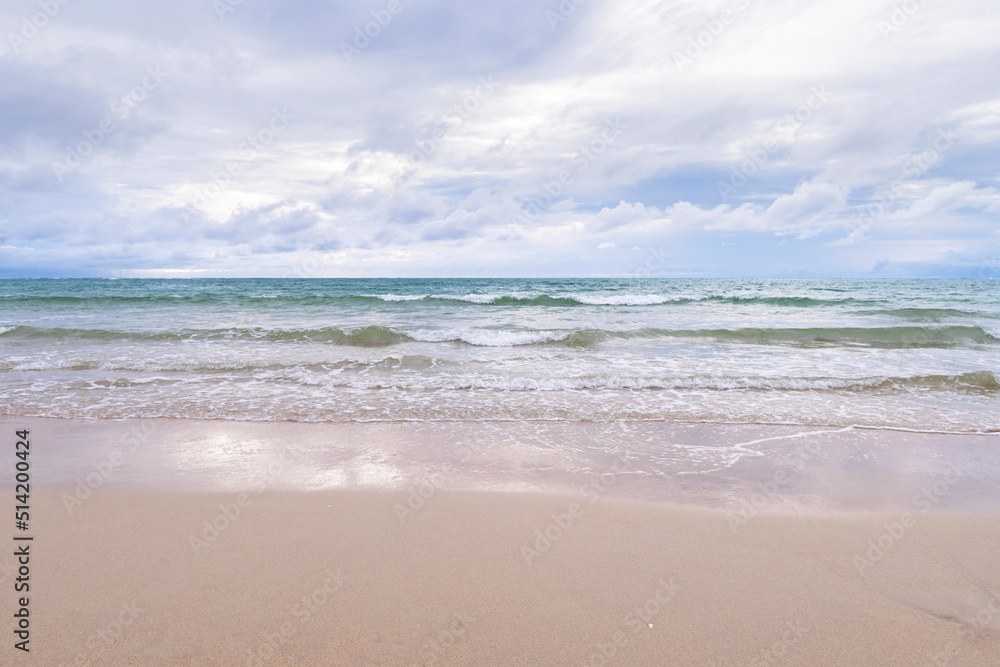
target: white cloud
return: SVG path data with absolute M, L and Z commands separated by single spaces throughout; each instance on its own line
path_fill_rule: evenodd
M 661 219 L 662 213 L 654 207 L 646 207 L 641 202 L 633 204 L 621 200 L 618 205 L 613 208 L 603 207 L 593 220 L 589 227 L 596 231 L 606 231 L 638 223 Z
M 525 271 L 546 260 L 574 274 L 610 270 L 578 259 L 585 249 L 612 243 L 624 248 L 682 236 L 709 263 L 722 236 L 745 234 L 791 239 L 781 260 L 798 267 L 810 252 L 817 261 L 840 262 L 824 244 L 834 232 L 860 246 L 876 238 L 935 240 L 964 233 L 966 246 L 993 236 L 1000 207 L 995 169 L 1000 149 L 1000 88 L 986 73 L 994 68 L 1000 6 L 988 0 L 928 3 L 886 36 L 879 28 L 898 2 L 780 3 L 589 0 L 553 32 L 537 2 L 412 4 L 349 64 L 338 47 L 367 16 L 364 6 L 314 1 L 292 5 L 241 5 L 222 22 L 202 0 L 138 9 L 122 0 L 93 0 L 87 12 L 62 12 L 18 53 L 0 57 L 0 239 L 22 254 L 8 265 L 60 266 L 72 261 L 110 272 L 131 252 L 139 264 L 232 273 L 280 270 L 295 255 L 334 238 L 342 255 L 330 272 L 364 271 L 383 261 L 409 271 L 483 266 L 487 256 L 527 257 Z M 68 178 L 56 179 L 50 165 L 108 116 L 110 101 L 137 84 L 147 67 L 160 65 L 169 76 Z M 186 208 L 282 105 L 296 115 L 289 128 L 254 154 L 218 195 L 194 213 Z M 929 169 L 913 178 L 902 172 L 906 158 L 932 148 L 938 129 L 951 127 L 960 138 Z M 904 189 L 872 225 L 852 230 L 850 219 L 900 179 Z M 693 61 L 679 71 L 675 58 L 727 9 L 738 8 L 735 19 L 710 35 Z M 763 149 L 767 156 L 724 203 L 715 187 Z M 15 26 L 34 5 L 10 2 L 0 10 L 0 24 Z M 802 109 L 817 86 L 830 96 L 793 126 L 781 122 Z M 481 76 L 498 83 L 466 110 L 461 105 L 479 88 Z M 434 148 L 415 166 L 410 159 L 420 141 Z M 620 133 L 604 138 L 609 120 L 622 126 Z

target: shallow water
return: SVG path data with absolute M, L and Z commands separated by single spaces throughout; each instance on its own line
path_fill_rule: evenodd
M 864 426 L 970 433 L 1000 431 L 1000 289 L 991 280 L 931 280 L 885 281 L 542 279 L 356 280 L 0 280 L 0 414 L 84 419 L 169 417 L 254 420 L 348 421 L 537 420 L 649 421 Z

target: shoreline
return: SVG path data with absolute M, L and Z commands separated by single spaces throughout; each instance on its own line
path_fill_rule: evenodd
M 681 419 L 621 419 L 595 420 L 554 418 L 548 419 L 426 419 L 315 420 L 281 419 L 210 418 L 165 416 L 147 417 L 76 417 L 31 415 L 27 416 L 0 413 L 0 423 L 11 422 L 22 420 L 57 421 L 83 423 L 110 423 L 152 421 L 164 421 L 220 423 L 273 424 L 358 425 L 373 424 L 398 425 L 443 424 L 562 424 L 587 425 L 636 424 L 767 428 L 822 429 L 843 429 L 960 436 L 1000 436 L 1000 430 L 972 431 L 957 431 L 909 428 L 886 425 L 829 423 L 814 423 L 685 420 Z
M 0 433 L 28 427 L 41 448 L 33 463 L 33 485 L 63 490 L 78 486 L 81 480 L 90 490 L 235 491 L 260 486 L 279 491 L 349 489 L 394 491 L 410 489 L 429 481 L 436 490 L 575 493 L 603 474 L 614 476 L 608 497 L 722 509 L 737 509 L 765 488 L 767 511 L 783 507 L 799 512 L 867 510 L 886 511 L 910 507 L 915 493 L 961 468 L 961 484 L 951 485 L 936 509 L 964 512 L 1000 512 L 1000 435 L 952 435 L 892 430 L 659 422 L 587 423 L 573 422 L 283 422 L 175 419 L 122 420 L 118 421 L 0 417 Z M 12 486 L 14 470 L 0 467 L 0 489 Z M 106 471 L 94 485 L 86 482 L 98 470 Z

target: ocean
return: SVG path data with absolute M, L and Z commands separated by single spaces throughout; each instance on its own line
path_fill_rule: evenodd
M 994 280 L 894 280 L 464 279 L 113 279 L 0 280 L 0 414 L 84 419 L 177 418 L 282 421 L 639 421 L 856 426 L 938 432 L 979 433 L 1000 431 L 1000 283 Z

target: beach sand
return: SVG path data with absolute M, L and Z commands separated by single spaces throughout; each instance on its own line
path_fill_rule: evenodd
M 79 473 L 58 448 L 83 432 L 105 432 L 107 448 L 122 423 L 80 425 L 54 420 L 31 422 L 40 440 L 34 457 L 63 462 L 32 492 L 31 595 L 31 655 L 2 647 L 3 664 L 162 665 L 1000 665 L 1000 513 L 914 507 L 872 512 L 815 508 L 802 514 L 763 511 L 743 515 L 731 509 L 622 499 L 604 491 L 596 475 L 588 493 L 467 491 L 405 485 L 391 489 L 288 490 L 258 487 L 220 492 L 148 490 L 123 473 L 85 497 L 79 499 L 73 481 Z M 0 557 L 0 604 L 12 645 L 14 557 Z
M 109 492 L 92 497 L 69 516 L 56 493 L 37 496 L 37 536 L 33 548 L 33 664 L 210 665 L 272 664 L 289 665 L 576 665 L 599 664 L 646 665 L 925 665 L 937 655 L 950 657 L 949 665 L 997 665 L 1000 658 L 1000 519 L 995 516 L 925 516 L 862 574 L 855 561 L 896 517 L 856 515 L 799 517 L 758 516 L 735 537 L 723 512 L 612 500 L 587 504 L 572 496 L 442 492 L 399 521 L 399 494 L 356 492 L 264 493 L 252 498 L 216 537 L 204 527 L 239 502 L 235 495 Z

